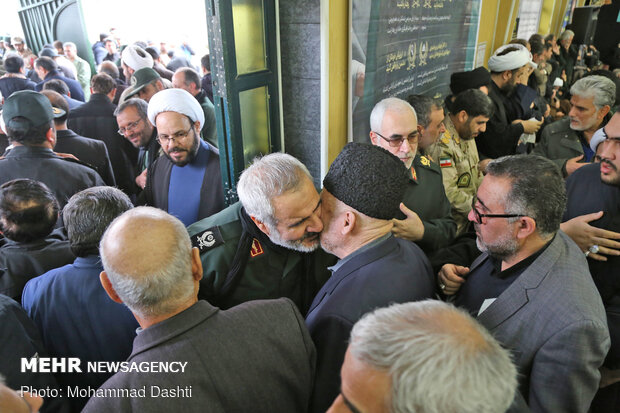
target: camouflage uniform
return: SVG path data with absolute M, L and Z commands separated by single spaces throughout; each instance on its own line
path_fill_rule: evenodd
M 446 130 L 443 135 L 429 150 L 432 157 L 441 166 L 444 187 L 452 208 L 452 215 L 457 224 L 457 234 L 463 233 L 467 227 L 468 221 L 467 216 L 471 208 L 472 199 L 475 194 L 482 179 L 482 174 L 478 169 L 479 157 L 475 140 L 465 140 L 460 138 L 449 116 L 444 120 Z

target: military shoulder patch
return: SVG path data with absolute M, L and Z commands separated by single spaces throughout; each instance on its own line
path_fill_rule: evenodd
M 251 258 L 257 257 L 258 256 L 264 254 L 264 250 L 262 246 L 259 241 L 255 238 L 254 237 L 252 244 L 250 254 Z
M 215 226 L 198 233 L 191 237 L 192 246 L 199 248 L 201 254 L 206 252 L 220 245 L 224 244 L 224 241 L 218 226 Z
M 462 188 L 469 187 L 471 182 L 471 174 L 468 172 L 464 172 L 466 173 L 461 174 L 458 179 L 457 182 L 457 186 L 458 188 Z
M 452 159 L 449 157 L 440 157 L 439 160 L 439 164 L 441 168 L 449 167 L 453 166 Z
M 448 145 L 450 141 L 450 138 L 449 137 L 444 135 L 440 140 L 444 145 Z
M 421 156 L 420 159 L 421 164 L 425 166 L 430 166 L 430 160 L 425 156 Z

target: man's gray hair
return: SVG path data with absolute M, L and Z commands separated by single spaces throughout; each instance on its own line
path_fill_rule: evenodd
M 567 29 L 562 32 L 559 38 L 561 40 L 567 39 L 569 38 L 573 38 L 575 34 L 572 30 Z
M 606 77 L 598 75 L 592 75 L 577 80 L 572 86 L 570 90 L 571 95 L 576 95 L 587 98 L 593 97 L 594 98 L 593 102 L 598 111 L 604 106 L 607 105 L 611 107 L 614 105 L 616 98 L 616 86 L 613 81 Z
M 73 254 L 78 257 L 84 257 L 91 254 L 98 254 L 98 246 L 102 236 L 110 223 L 117 217 L 133 207 L 131 200 L 124 192 L 114 187 L 101 186 L 86 189 L 73 195 L 63 209 L 63 219 Z
M 126 100 L 117 107 L 114 112 L 114 116 L 117 116 L 129 107 L 134 107 L 137 111 L 141 119 L 144 120 L 148 119 L 148 103 L 142 99 L 136 98 L 131 98 Z
M 271 200 L 289 191 L 294 191 L 300 188 L 305 176 L 312 181 L 312 177 L 304 164 L 291 155 L 283 153 L 273 153 L 254 160 L 252 164 L 242 173 L 238 183 L 237 190 L 240 200 L 247 214 L 253 216 L 262 222 L 273 226 L 277 224 Z
M 73 49 L 77 50 L 77 48 L 76 43 L 68 41 L 70 42 L 65 42 L 63 43 L 63 47 L 69 47 Z
M 442 413 L 449 412 L 472 413 L 504 413 L 513 400 L 517 383 L 517 371 L 510 358 L 508 351 L 502 348 L 489 332 L 464 311 L 441 301 L 428 300 L 418 302 L 398 304 L 376 310 L 363 316 L 352 328 L 349 351 L 354 358 L 374 369 L 389 374 L 391 379 L 391 413 Z
M 508 178 L 511 182 L 511 189 L 504 197 L 504 208 L 506 213 L 523 215 L 533 218 L 536 222 L 536 227 L 540 236 L 544 238 L 550 238 L 558 231 L 563 215 L 566 203 L 566 191 L 561 171 L 553 162 L 546 158 L 535 155 L 511 155 L 492 160 L 487 166 L 487 175 Z
M 120 298 L 131 311 L 142 317 L 154 317 L 168 314 L 176 309 L 179 305 L 192 297 L 194 293 L 194 281 L 192 275 L 191 251 L 192 247 L 190 239 L 186 229 L 181 221 L 161 210 L 150 207 L 136 207 L 117 217 L 107 229 L 100 243 L 100 253 L 103 266 L 114 289 Z M 144 211 L 167 220 L 174 235 L 165 248 L 168 252 L 164 258 L 161 266 L 146 272 L 136 268 L 131 274 L 122 274 L 111 264 L 111 259 L 106 252 L 106 240 L 112 227 L 121 219 L 143 214 Z
M 370 116 L 370 122 L 371 130 L 376 132 L 381 130 L 383 119 L 386 111 L 403 112 L 412 111 L 417 121 L 417 115 L 415 110 L 407 101 L 394 97 L 390 97 L 382 100 L 375 105 Z

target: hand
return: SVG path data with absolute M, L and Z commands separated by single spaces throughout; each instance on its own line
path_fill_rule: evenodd
M 453 264 L 445 264 L 440 270 L 438 274 L 438 282 L 440 286 L 445 285 L 445 289 L 442 289 L 443 294 L 448 295 L 453 295 L 459 290 L 461 286 L 465 281 L 463 277 L 469 273 L 469 268 L 460 266 Z
M 80 161 L 79 160 L 76 156 L 72 155 L 74 154 L 65 153 L 54 152 L 54 154 L 60 157 L 68 159 L 72 159 Z
M 146 185 L 146 181 L 147 169 L 145 169 L 142 173 L 135 178 L 135 181 L 138 186 L 142 189 L 144 189 Z
M 620 240 L 620 233 L 615 232 L 591 226 L 589 222 L 599 219 L 603 216 L 603 211 L 579 216 L 565 222 L 560 225 L 560 229 L 566 233 L 580 248 L 584 252 L 594 245 L 599 245 L 599 252 L 595 254 L 591 252 L 587 257 L 600 261 L 607 261 L 607 257 L 600 254 L 615 256 L 620 255 L 620 242 L 613 240 Z
M 539 130 L 543 122 L 541 119 L 541 121 L 535 120 L 529 120 L 525 121 L 521 121 L 522 124 L 524 129 L 524 133 L 530 134 L 535 133 Z
M 571 175 L 573 172 L 582 167 L 588 164 L 589 163 L 582 162 L 578 162 L 583 159 L 584 155 L 581 155 L 576 157 L 568 159 L 566 162 L 565 168 L 567 173 L 567 175 Z
M 417 241 L 421 240 L 424 234 L 424 226 L 421 220 L 417 214 L 409 209 L 402 203 L 400 205 L 400 210 L 405 214 L 406 218 L 402 220 L 392 219 L 393 224 L 392 233 L 397 237 L 413 241 Z

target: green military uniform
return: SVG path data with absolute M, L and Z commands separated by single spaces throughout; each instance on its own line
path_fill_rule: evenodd
M 294 301 L 304 315 L 314 296 L 331 274 L 327 268 L 338 260 L 320 249 L 312 253 L 302 253 L 274 245 L 268 239 L 254 224 L 252 229 L 262 241 L 254 237 L 248 250 L 239 252 L 246 255 L 247 261 L 234 287 L 225 295 L 221 292 L 233 263 L 239 261 L 238 247 L 244 232 L 241 203 L 236 203 L 216 214 L 195 223 L 187 228 L 194 247 L 199 248 L 203 267 L 203 278 L 200 282 L 199 298 L 204 299 L 224 309 L 252 300 L 287 297 Z
M 483 176 L 478 167 L 479 159 L 475 139 L 467 140 L 460 138 L 449 116 L 444 120 L 446 130 L 441 138 L 431 147 L 431 156 L 438 161 L 442 171 L 444 188 L 452 207 L 452 215 L 457 224 L 457 234 L 465 233 L 468 223 L 467 216 L 471 209 L 472 198 L 476 193 Z
M 450 204 L 443 187 L 441 171 L 438 165 L 424 156 L 416 155 L 411 168 L 407 171 L 409 180 L 403 201 L 406 207 L 417 213 L 424 225 L 424 234 L 422 239 L 416 243 L 429 255 L 438 249 L 449 245 L 455 236 L 456 225 L 450 214 Z M 405 215 L 400 212 L 396 219 L 404 219 Z

